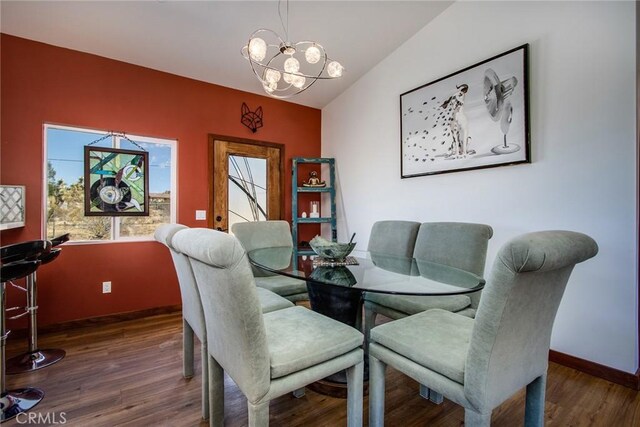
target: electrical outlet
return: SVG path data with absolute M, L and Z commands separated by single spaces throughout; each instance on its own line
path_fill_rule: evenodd
M 105 281 L 107 282 L 102 282 L 102 292 L 105 293 L 111 293 L 111 282 L 109 281 Z

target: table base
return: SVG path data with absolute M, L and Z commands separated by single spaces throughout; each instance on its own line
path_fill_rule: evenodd
M 323 379 L 305 386 L 309 389 L 317 393 L 337 398 L 346 399 L 347 397 L 347 386 L 346 382 L 342 383 L 330 381 L 326 379 Z M 368 381 L 365 381 L 363 387 L 363 395 L 366 396 L 368 395 Z
M 362 291 L 348 287 L 328 286 L 311 282 L 307 282 L 307 287 L 311 309 L 335 320 L 337 320 L 359 330 L 361 329 L 362 309 Z M 321 380 L 306 386 L 310 389 L 318 393 L 339 398 L 347 398 L 347 380 L 346 371 L 343 370 Z M 365 396 L 368 392 L 368 362 L 365 355 L 364 380 L 364 390 Z
M 311 309 L 326 316 L 360 330 L 362 307 L 362 291 L 347 287 L 331 286 L 318 284 L 308 281 L 307 286 Z

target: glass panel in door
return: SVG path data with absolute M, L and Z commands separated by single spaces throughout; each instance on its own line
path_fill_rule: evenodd
M 229 155 L 228 174 L 228 229 L 236 222 L 259 221 L 267 221 L 267 160 L 263 158 L 246 157 L 234 155 Z

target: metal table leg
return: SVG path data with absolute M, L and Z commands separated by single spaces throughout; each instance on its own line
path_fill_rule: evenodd
M 1 282 L 0 293 L 0 362 L 2 362 L 0 366 L 0 422 L 6 421 L 14 417 L 20 413 L 26 412 L 39 403 L 44 398 L 44 392 L 39 389 L 30 387 L 11 390 L 6 390 L 5 365 L 5 353 L 6 339 L 10 332 L 6 330 L 5 311 L 5 282 Z
M 17 374 L 31 371 L 43 368 L 53 364 L 65 357 L 66 353 L 64 350 L 56 349 L 39 349 L 37 342 L 37 312 L 38 308 L 37 299 L 37 283 L 36 272 L 35 272 L 26 277 L 27 305 L 26 309 L 29 313 L 29 348 L 28 352 L 18 355 L 6 361 L 6 374 Z

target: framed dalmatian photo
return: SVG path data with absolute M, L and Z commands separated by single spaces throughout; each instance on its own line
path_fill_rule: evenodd
M 459 171 L 525 163 L 530 163 L 530 137 L 528 115 L 528 43 L 419 87 L 400 95 L 401 133 L 401 178 L 406 178 Z

